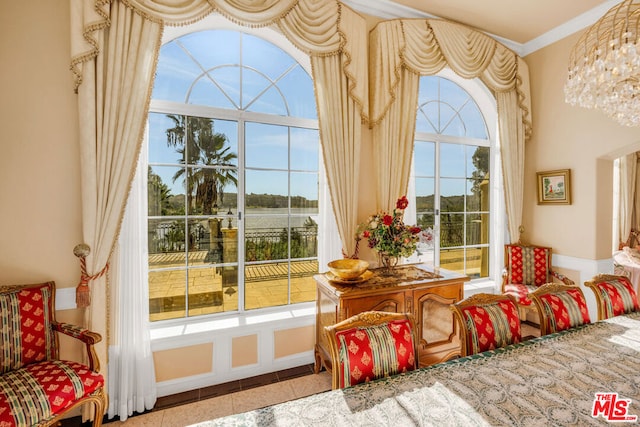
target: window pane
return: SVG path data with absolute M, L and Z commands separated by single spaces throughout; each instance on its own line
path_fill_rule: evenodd
M 187 186 L 187 205 L 189 215 L 209 215 L 216 214 L 226 206 L 234 204 L 233 199 L 237 191 L 235 185 L 237 181 L 237 170 L 230 168 L 196 167 L 189 167 L 187 173 L 188 173 Z M 227 197 L 225 201 L 225 193 L 227 193 Z
M 467 214 L 467 225 L 466 244 L 468 245 L 489 244 L 489 214 Z
M 432 177 L 435 176 L 435 142 L 416 141 L 414 148 L 414 170 L 416 176 Z
M 161 48 L 154 82 L 153 99 L 166 100 L 177 102 L 185 102 L 188 91 L 193 82 L 202 72 L 197 63 L 193 61 L 175 41 L 166 44 Z
M 291 214 L 318 214 L 318 173 L 300 173 L 292 172 L 290 180 L 291 184 Z
M 290 128 L 291 140 L 291 169 L 303 171 L 318 171 L 319 163 L 319 135 L 318 131 L 313 129 Z
M 460 116 L 466 127 L 466 136 L 473 138 L 484 139 L 488 139 L 488 136 L 485 121 L 476 103 L 474 102 L 469 102 L 460 110 Z
M 242 79 L 243 77 L 242 105 L 242 109 L 249 111 L 266 113 L 284 116 L 288 116 L 287 106 L 282 95 L 276 88 L 272 87 L 272 82 L 256 71 L 245 68 L 243 68 Z
M 317 119 L 317 115 L 315 97 L 313 83 L 310 76 L 301 66 L 298 66 L 287 73 L 281 80 L 278 87 L 282 92 L 287 102 L 289 109 L 289 114 L 294 117 L 313 119 Z
M 148 226 L 149 268 L 156 268 L 185 266 L 186 260 L 185 256 L 186 244 L 184 219 L 148 219 Z M 169 256 L 165 254 L 174 254 Z
M 432 178 L 415 178 L 416 204 L 416 212 L 434 212 L 435 207 L 434 204 L 435 184 L 435 180 Z
M 189 270 L 188 291 L 188 315 L 193 316 L 237 310 L 237 267 L 209 267 L 207 268 L 194 268 Z
M 463 237 L 464 237 L 464 214 L 441 214 L 440 233 L 440 244 L 443 248 L 455 246 L 462 246 L 464 243 Z
M 147 180 L 148 202 L 148 216 L 167 216 L 184 215 L 185 209 L 184 186 L 184 168 L 160 166 L 149 166 Z
M 275 81 L 283 75 L 288 69 L 297 64 L 290 56 L 281 49 L 271 43 L 252 35 L 243 34 L 242 39 L 243 53 L 243 63 L 247 68 L 260 70 L 260 72 L 270 79 Z
M 267 213 L 255 216 L 247 215 L 246 219 L 245 242 L 245 261 L 253 261 L 280 260 L 288 258 L 289 217 L 281 214 L 277 215 Z
M 439 103 L 432 101 L 427 103 L 421 104 L 417 112 L 416 125 L 416 132 L 439 133 L 438 123 L 439 117 Z
M 184 127 L 185 117 L 181 115 L 176 115 L 156 113 L 149 113 L 149 151 L 148 158 L 150 163 L 179 164 L 182 159 L 182 154 L 177 151 L 182 147 L 182 143 L 176 143 L 183 140 L 176 135 L 183 132 Z
M 245 163 L 246 167 L 266 168 L 275 169 L 287 169 L 289 162 L 289 135 L 288 128 L 284 126 L 271 125 L 256 123 L 246 123 L 245 130 L 245 147 L 246 145 Z M 247 191 L 251 192 L 248 186 Z
M 458 112 L 450 110 L 447 108 L 441 108 L 442 112 L 443 111 L 441 119 L 441 129 L 440 133 L 445 135 L 458 136 L 462 137 L 466 135 L 466 131 L 465 124 L 457 113 Z
M 465 209 L 464 199 L 466 180 L 461 178 L 460 179 L 452 178 L 443 178 L 440 180 L 441 186 L 441 212 L 463 212 Z
M 249 214 L 280 213 L 287 214 L 289 205 L 288 192 L 288 173 L 285 171 L 269 171 L 247 170 L 245 174 L 246 180 L 245 211 Z
M 245 266 L 245 309 L 249 310 L 253 309 L 283 305 L 288 304 L 289 292 L 289 275 L 288 262 L 284 262 L 255 264 L 249 264 Z
M 462 248 L 457 249 L 440 249 L 440 266 L 445 269 L 463 274 L 465 274 L 464 264 L 465 250 L 466 249 Z
M 235 81 L 239 80 L 239 67 L 231 66 L 209 71 L 206 75 L 199 77 L 189 89 L 185 102 L 189 104 L 202 105 L 230 109 L 238 108 L 239 104 L 238 93 L 227 91 L 223 91 L 223 88 L 227 87 Z
M 467 181 L 467 211 L 489 211 L 490 193 L 489 180 L 475 180 L 471 179 Z
M 440 152 L 441 160 L 441 168 L 440 172 L 441 176 L 452 177 L 465 177 L 465 146 L 460 144 L 442 143 Z
M 149 280 L 149 308 L 151 321 L 172 319 L 185 317 L 186 311 L 186 300 L 185 296 L 186 292 L 186 270 L 180 269 L 181 270 L 150 271 L 148 276 Z

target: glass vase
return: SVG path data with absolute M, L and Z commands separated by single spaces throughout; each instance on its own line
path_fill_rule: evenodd
M 382 275 L 387 276 L 393 276 L 395 273 L 395 268 L 398 263 L 399 257 L 394 255 L 389 254 L 384 252 L 379 252 L 378 255 L 380 268 L 382 269 Z

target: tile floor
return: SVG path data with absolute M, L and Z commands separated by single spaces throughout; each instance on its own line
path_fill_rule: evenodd
M 106 427 L 184 427 L 215 418 L 248 411 L 330 390 L 331 386 L 331 374 L 325 371 L 313 375 L 313 365 L 304 365 L 295 368 L 177 394 L 158 398 L 154 410 L 128 418 L 125 422 L 113 421 L 105 423 Z M 541 335 L 538 326 L 530 322 L 522 322 L 522 336 L 528 339 Z M 62 427 L 85 426 L 77 420 L 63 420 Z

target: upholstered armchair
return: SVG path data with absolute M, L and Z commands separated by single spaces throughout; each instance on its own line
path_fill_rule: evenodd
M 522 341 L 520 320 L 515 299 L 512 295 L 497 295 L 481 293 L 472 296 L 450 306 L 460 327 L 461 333 L 461 356 L 471 355 L 517 343 Z
M 618 275 L 601 274 L 595 276 L 589 281 L 585 281 L 585 286 L 590 288 L 594 293 L 596 299 L 598 314 L 598 320 L 602 320 L 636 311 L 640 311 L 640 307 L 637 295 L 632 284 L 626 276 Z
M 552 282 L 554 278 L 557 279 L 566 285 L 576 285 L 572 280 L 552 270 L 551 264 L 552 254 L 552 249 L 549 247 L 519 244 L 507 244 L 505 247 L 505 266 L 502 276 L 502 293 L 514 296 L 516 303 L 522 308 L 526 309 L 528 308 L 533 309 L 532 302 L 528 295 L 544 284 Z
M 47 282 L 42 284 L 0 287 L 0 426 L 5 427 L 47 426 L 56 425 L 60 419 L 72 409 L 86 403 L 93 404 L 95 409 L 93 427 L 101 426 L 107 400 L 104 390 L 104 377 L 98 373 L 99 364 L 93 345 L 101 340 L 101 336 L 83 328 L 55 321 L 55 282 Z M 88 355 L 88 365 L 59 359 L 59 347 L 58 332 L 67 335 L 83 342 Z
M 373 311 L 359 313 L 334 325 L 325 327 L 325 332 L 329 342 L 332 361 L 332 389 L 347 387 L 372 380 L 413 370 L 417 368 L 417 333 L 412 315 L 407 313 L 393 313 Z
M 548 283 L 529 294 L 537 309 L 541 320 L 540 327 L 542 335 L 558 332 L 586 324 L 590 323 L 589 313 L 584 295 L 579 286 L 570 286 L 554 283 Z

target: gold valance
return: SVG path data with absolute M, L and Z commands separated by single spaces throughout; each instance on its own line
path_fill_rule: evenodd
M 398 95 L 397 91 L 401 76 L 400 69 L 404 68 L 418 75 L 434 75 L 446 66 L 450 68 L 463 78 L 479 78 L 495 93 L 516 90 L 518 97 L 518 105 L 521 110 L 526 138 L 531 135 L 531 114 L 528 71 L 527 65 L 517 54 L 485 34 L 466 26 L 446 21 L 433 19 L 408 19 L 381 22 L 370 32 L 370 87 L 371 125 L 375 126 L 383 118 Z

